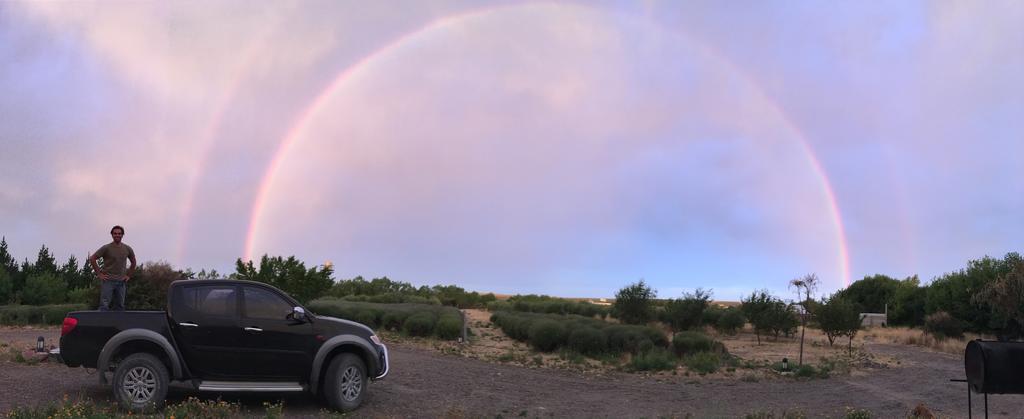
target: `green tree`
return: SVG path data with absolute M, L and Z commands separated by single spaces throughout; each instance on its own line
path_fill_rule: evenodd
M 891 305 L 894 297 L 901 282 L 886 275 L 877 274 L 872 276 L 865 276 L 863 279 L 856 281 L 847 288 L 839 292 L 841 297 L 854 304 L 859 312 L 865 312 L 880 313 L 884 312 L 887 304 Z
M 9 273 L 4 269 L 0 268 L 0 305 L 4 305 L 9 304 L 12 300 L 14 296 L 13 289 L 13 282 Z
M 67 288 L 66 284 L 53 273 L 45 272 L 32 274 L 28 277 L 21 294 L 22 304 L 32 305 L 60 304 L 64 302 L 66 298 Z
M 991 258 L 987 256 L 979 260 L 970 260 L 966 269 L 947 274 L 935 280 L 927 287 L 926 296 L 925 313 L 945 311 L 955 318 L 965 323 L 968 329 L 977 332 L 987 332 L 1007 329 L 1009 318 L 1000 317 L 997 312 L 993 312 L 987 301 L 973 299 L 974 294 L 984 289 L 986 285 L 1011 272 L 1015 263 L 1022 260 L 1019 253 L 1009 253 L 1002 259 Z
M 307 302 L 324 295 L 335 284 L 332 277 L 333 269 L 329 266 L 306 268 L 304 263 L 292 256 L 285 259 L 279 256 L 271 257 L 263 255 L 260 261 L 260 266 L 257 270 L 251 260 L 243 263 L 240 258 L 236 260 L 236 271 L 234 278 L 263 282 L 274 286 L 284 291 L 302 303 Z
M 759 290 L 753 292 L 750 297 L 741 299 L 741 304 L 740 308 L 743 314 L 752 325 L 759 345 L 761 344 L 760 338 L 762 334 L 770 333 L 774 320 L 771 313 L 776 300 L 767 290 Z
M 925 315 L 926 295 L 926 288 L 920 286 L 919 278 L 916 275 L 900 281 L 892 300 L 889 310 L 887 322 L 891 325 L 920 326 L 923 324 Z
M 831 347 L 838 336 L 848 336 L 850 340 L 850 348 L 852 352 L 852 339 L 860 329 L 861 325 L 861 320 L 858 308 L 855 304 L 845 299 L 841 294 L 837 293 L 832 296 L 819 307 L 816 315 L 819 325 L 827 337 Z
M 684 293 L 683 298 L 670 300 L 665 305 L 665 311 L 666 319 L 675 332 L 686 330 L 695 329 L 701 325 L 704 313 L 708 308 L 712 295 L 710 290 L 705 290 L 698 288 L 692 293 Z
M 1020 337 L 1024 322 L 1024 261 L 1017 260 L 1013 262 L 1012 270 L 994 281 L 987 284 L 973 297 L 975 304 L 983 304 L 989 306 L 994 318 L 1005 319 L 1004 326 L 1000 331 L 1000 339 L 1014 339 Z
M 18 264 L 8 250 L 8 245 L 4 236 L 0 240 L 0 269 L 5 270 L 12 278 L 18 271 Z
M 32 274 L 48 273 L 56 276 L 58 273 L 58 269 L 55 258 L 50 250 L 44 245 L 43 245 L 38 252 L 37 259 L 32 268 Z
M 135 310 L 164 310 L 167 303 L 167 293 L 172 282 L 186 278 L 185 273 L 175 269 L 168 263 L 162 261 L 156 262 L 147 262 L 138 266 L 132 278 L 127 284 L 126 307 Z
M 654 316 L 653 305 L 653 301 L 656 296 L 656 291 L 651 288 L 642 280 L 638 282 L 627 286 L 619 290 L 616 294 L 615 301 L 612 306 L 612 315 L 627 324 L 647 324 Z

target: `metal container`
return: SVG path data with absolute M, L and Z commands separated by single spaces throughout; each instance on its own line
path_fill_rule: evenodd
M 986 341 L 978 339 L 969 342 L 966 347 L 964 360 L 967 379 L 970 389 L 977 393 L 992 394 L 1024 394 L 1024 342 L 1014 342 Z

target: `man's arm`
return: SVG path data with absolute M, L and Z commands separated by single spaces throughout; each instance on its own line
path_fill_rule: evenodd
M 97 257 L 98 259 L 97 252 L 90 255 L 89 260 L 90 265 L 96 273 L 99 278 L 103 281 L 107 279 L 105 274 L 101 271 L 97 263 Z
M 130 265 L 127 271 L 125 281 L 129 280 L 132 277 L 136 267 L 136 259 L 133 251 L 131 251 L 128 256 L 130 263 Z

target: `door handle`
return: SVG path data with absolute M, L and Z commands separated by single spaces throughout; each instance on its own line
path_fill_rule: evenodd
M 263 329 L 255 327 L 245 327 L 243 328 L 245 331 L 252 332 L 262 332 L 263 330 Z
M 180 323 L 179 322 L 179 326 L 188 327 L 198 327 L 199 325 L 194 323 L 184 322 Z

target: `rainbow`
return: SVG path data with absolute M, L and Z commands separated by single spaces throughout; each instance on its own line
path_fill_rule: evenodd
M 517 4 L 470 11 L 440 18 L 402 36 L 374 51 L 338 73 L 331 83 L 314 98 L 297 117 L 280 142 L 261 180 L 250 214 L 244 247 L 244 259 L 253 260 L 254 244 L 259 221 L 270 194 L 270 188 L 288 152 L 299 139 L 300 135 L 329 98 L 347 82 L 353 75 L 379 57 L 398 48 L 417 37 L 433 31 L 449 28 L 461 22 L 516 8 L 537 6 L 533 4 Z M 776 101 L 771 99 L 760 84 L 749 74 L 705 43 L 699 42 L 688 34 L 674 31 L 692 44 L 720 61 L 750 85 L 789 131 L 795 134 L 812 169 L 816 173 L 826 199 L 837 240 L 837 252 L 843 284 L 848 287 L 850 283 L 850 260 L 845 229 L 836 196 L 827 174 L 804 133 Z M 581 8 L 585 6 L 571 6 Z
M 199 159 L 195 169 L 189 173 L 184 201 L 180 209 L 180 214 L 182 221 L 179 232 L 178 242 L 176 248 L 176 257 L 179 262 L 184 260 L 189 234 L 199 180 L 205 172 L 210 160 L 213 142 L 214 138 L 219 131 L 230 105 L 236 96 L 245 78 L 245 73 L 252 69 L 254 62 L 260 57 L 260 53 L 272 34 L 280 25 L 282 18 L 279 17 L 273 24 L 267 25 L 253 41 L 248 44 L 244 51 L 240 54 L 243 58 L 240 64 L 236 65 L 232 70 L 228 86 L 218 97 L 212 114 L 207 123 L 200 132 L 199 139 L 200 146 Z

